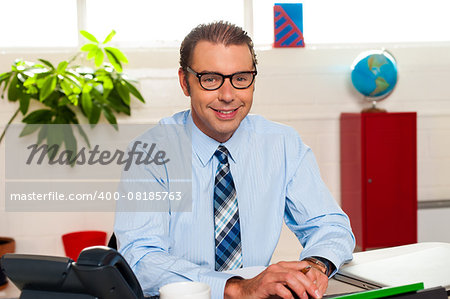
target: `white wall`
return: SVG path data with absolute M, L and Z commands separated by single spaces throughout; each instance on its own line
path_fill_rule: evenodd
M 269 119 L 293 126 L 315 153 L 324 179 L 338 202 L 340 201 L 339 154 L 339 116 L 341 112 L 358 112 L 369 105 L 352 89 L 350 82 L 350 66 L 354 58 L 362 51 L 384 47 L 391 51 L 397 60 L 399 69 L 399 82 L 392 95 L 379 105 L 389 111 L 418 111 L 418 200 L 450 199 L 450 91 L 450 44 L 440 44 L 364 45 L 308 47 L 304 49 L 259 49 L 257 53 L 259 62 L 254 104 L 252 111 Z M 132 118 L 121 117 L 119 121 L 123 123 L 149 123 L 189 107 L 189 101 L 182 93 L 178 85 L 177 74 L 178 52 L 174 49 L 126 51 L 130 61 L 125 71 L 140 80 L 141 90 L 148 103 L 144 104 L 134 101 L 132 106 Z M 17 238 L 17 252 L 27 252 L 53 254 L 64 254 L 59 236 L 70 231 L 91 229 L 112 230 L 113 217 L 112 213 L 13 213 L 4 211 L 4 195 L 1 191 L 0 198 L 0 235 Z M 449 209 L 444 209 L 437 212 L 433 210 L 419 211 L 419 241 L 450 241 L 450 233 L 446 229 L 439 227 L 440 219 L 435 216 L 450 218 Z M 70 57 L 70 51 L 65 53 L 0 53 L 0 71 L 8 70 L 11 62 L 17 57 L 24 57 L 31 60 L 41 57 L 54 61 Z M 284 232 L 281 245 L 274 259 L 295 258 L 298 254 L 297 243 L 288 232 Z M 17 107 L 3 99 L 0 103 L 0 128 L 1 130 Z M 4 142 L 1 155 L 1 190 L 4 190 Z

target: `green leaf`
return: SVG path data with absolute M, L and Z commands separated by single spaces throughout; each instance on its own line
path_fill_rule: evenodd
M 82 77 L 79 78 L 74 76 L 75 75 L 68 73 L 70 72 L 66 72 L 64 76 L 63 76 L 65 80 L 63 81 L 67 81 L 66 80 L 73 84 L 73 86 L 71 86 L 73 93 L 75 93 L 79 94 L 81 91 L 81 85 L 83 81 L 84 81 Z
M 41 128 L 38 134 L 37 144 L 41 144 L 43 140 L 47 137 L 47 133 L 49 125 L 48 124 L 44 124 Z
M 30 86 L 34 85 L 36 82 L 36 77 L 28 77 L 24 83 L 23 82 L 23 86 L 28 88 Z
M 99 86 L 95 87 L 94 87 L 91 92 L 91 96 L 99 103 L 103 104 L 107 103 L 103 97 L 103 95 L 99 89 L 102 89 L 97 87 Z M 99 85 L 100 87 L 102 86 L 100 85 Z
M 7 84 L 12 73 L 13 72 L 8 72 L 0 74 L 0 88 L 3 82 L 7 82 L 5 84 L 5 89 L 7 85 Z
M 97 51 L 101 50 L 100 51 L 102 50 L 98 47 L 97 47 L 95 48 L 94 48 L 88 52 L 87 57 L 88 61 L 89 60 L 95 57 L 97 52 Z
M 59 122 L 56 117 L 55 122 L 57 123 L 48 125 L 47 136 L 47 143 L 48 147 L 52 147 L 53 145 L 57 145 L 59 150 L 61 149 L 60 147 L 64 139 L 64 137 L 63 126 L 59 124 L 61 122 Z M 49 151 L 49 158 L 53 158 L 56 155 L 57 151 Z
M 47 78 L 46 78 L 41 89 L 39 100 L 42 102 L 43 101 L 55 90 L 57 82 L 57 77 L 53 75 Z
M 118 49 L 113 47 L 104 47 L 105 51 L 110 51 L 119 61 L 124 63 L 128 63 L 128 60 L 124 53 Z
M 60 62 L 57 68 L 57 72 L 61 74 L 63 74 L 65 71 L 68 65 L 68 62 L 67 61 L 64 61 Z
M 108 107 L 103 107 L 103 113 L 105 117 L 112 126 L 117 130 L 118 130 L 117 122 L 116 118 L 112 112 Z
M 130 92 L 138 99 L 143 103 L 145 103 L 145 101 L 143 97 L 136 87 L 132 84 L 126 80 L 124 79 L 121 80 L 125 83 L 125 84 Z
M 73 132 L 72 127 L 71 125 L 65 125 L 67 126 L 63 126 L 64 140 L 64 142 L 66 150 L 71 151 L 72 155 L 70 157 L 70 164 L 73 166 L 75 164 L 76 160 L 74 159 L 77 153 L 77 142 Z
M 111 39 L 115 36 L 116 32 L 115 30 L 112 30 L 109 34 L 105 39 L 103 42 L 103 44 L 105 44 L 109 42 L 110 40 L 111 42 Z
M 47 99 L 45 99 L 42 103 L 47 106 L 51 108 L 56 108 L 60 99 L 61 94 L 58 92 L 52 92 Z
M 1 74 L 0 75 L 0 82 L 7 80 L 10 76 L 11 76 L 12 72 L 6 72 Z
M 27 112 L 29 107 L 30 101 L 31 96 L 27 94 L 22 94 L 22 96 L 20 98 L 20 110 L 24 116 Z
M 44 59 L 37 59 L 52 69 L 55 69 L 55 67 L 48 61 Z
M 130 93 L 127 87 L 120 81 L 115 85 L 115 86 L 120 96 L 124 103 L 128 106 L 130 105 Z
M 40 124 L 26 124 L 22 131 L 21 132 L 19 136 L 20 137 L 21 137 L 32 134 L 34 132 L 39 129 L 42 125 Z
M 2 81 L 0 81 L 0 88 L 3 81 L 4 82 L 5 82 L 3 90 L 1 94 L 1 98 L 4 98 L 4 92 L 7 90 L 10 78 L 11 78 L 12 72 L 8 72 L 10 73 L 6 73 L 2 74 L 2 76 L 6 74 L 10 74 L 6 77 L 2 77 Z
M 46 78 L 54 73 L 54 69 L 53 71 L 51 71 L 35 74 L 35 76 L 33 77 L 35 77 L 37 81 L 41 80 L 42 81 Z M 43 87 L 42 86 L 42 85 L 40 86 L 38 85 L 39 88 Z M 38 82 L 36 83 L 39 84 Z
M 100 65 L 103 63 L 104 59 L 104 54 L 102 50 L 101 49 L 97 49 L 96 53 L 95 54 L 95 63 L 96 67 L 102 66 Z
M 13 77 L 9 85 L 8 90 L 8 100 L 11 101 L 17 101 L 19 97 L 20 91 L 18 87 L 19 83 L 19 81 L 17 75 Z
M 93 42 L 98 44 L 99 43 L 97 39 L 90 33 L 86 31 L 82 30 L 80 32 L 81 36 L 82 35 L 87 39 Z
M 125 104 L 116 90 L 113 90 L 110 94 L 107 99 L 107 105 L 111 108 L 117 112 L 122 112 L 128 115 L 130 115 L 130 106 L 129 106 Z
M 61 121 L 61 123 L 78 123 L 78 121 L 75 114 L 68 106 L 63 106 L 65 107 L 61 107 L 59 111 L 59 121 Z
M 73 94 L 69 96 L 68 97 L 69 101 L 75 106 L 78 106 L 78 102 L 79 96 L 77 94 Z
M 112 52 L 106 49 L 105 48 L 105 52 L 108 58 L 108 59 L 113 66 L 116 71 L 120 73 L 124 70 L 123 69 L 119 60 L 114 55 Z
M 60 85 L 64 94 L 69 95 L 73 93 L 72 90 L 71 82 L 64 78 L 64 79 L 60 81 Z
M 85 89 L 83 89 L 82 98 L 82 102 L 81 102 L 83 110 L 88 118 L 90 117 L 92 109 L 92 100 L 89 91 L 85 91 Z
M 62 97 L 62 99 L 60 99 L 58 103 L 58 107 L 60 107 L 68 105 L 72 103 L 67 96 L 63 96 L 65 97 Z
M 80 49 L 81 51 L 88 52 L 94 50 L 95 50 L 99 47 L 97 45 L 93 44 L 89 44 L 91 43 L 83 45 Z
M 39 109 L 41 110 L 36 110 L 27 115 L 22 121 L 23 122 L 29 124 L 46 124 L 51 122 L 51 119 L 53 115 L 53 111 L 46 109 Z
M 89 123 L 92 124 L 97 124 L 99 120 L 101 112 L 101 108 L 96 105 L 93 105 L 92 107 L 91 114 L 89 118 Z
M 97 77 L 98 81 L 104 82 L 103 83 L 103 88 L 105 91 L 108 90 L 112 90 L 114 88 L 114 84 L 113 81 L 110 76 L 104 75 L 106 76 L 99 76 Z
M 77 127 L 77 128 L 81 136 L 82 136 L 89 148 L 91 148 L 91 147 L 88 136 L 87 135 L 84 131 L 81 125 L 77 124 L 74 125 Z

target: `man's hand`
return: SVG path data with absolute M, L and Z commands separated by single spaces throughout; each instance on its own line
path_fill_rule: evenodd
M 227 281 L 224 294 L 224 299 L 241 298 L 269 298 L 272 296 L 277 296 L 286 299 L 295 299 L 294 294 L 302 299 L 308 299 L 308 294 L 313 298 L 321 298 L 326 290 L 328 285 L 328 277 L 319 270 L 313 267 L 305 274 L 300 271 L 310 265 L 305 261 L 293 261 L 291 262 L 281 262 L 269 266 L 257 276 L 251 279 L 246 279 L 232 278 Z

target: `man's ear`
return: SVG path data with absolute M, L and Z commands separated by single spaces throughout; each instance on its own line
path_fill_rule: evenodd
M 178 71 L 179 81 L 181 87 L 185 96 L 190 96 L 190 92 L 189 83 L 186 81 L 188 80 L 183 69 L 180 67 Z

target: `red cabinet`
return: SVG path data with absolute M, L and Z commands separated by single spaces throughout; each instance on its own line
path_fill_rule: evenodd
M 358 249 L 363 250 L 370 248 L 376 248 L 403 245 L 417 242 L 417 167 L 416 112 L 404 112 L 402 113 L 342 113 L 340 120 L 341 181 L 341 204 L 344 211 L 348 214 L 356 240 Z

